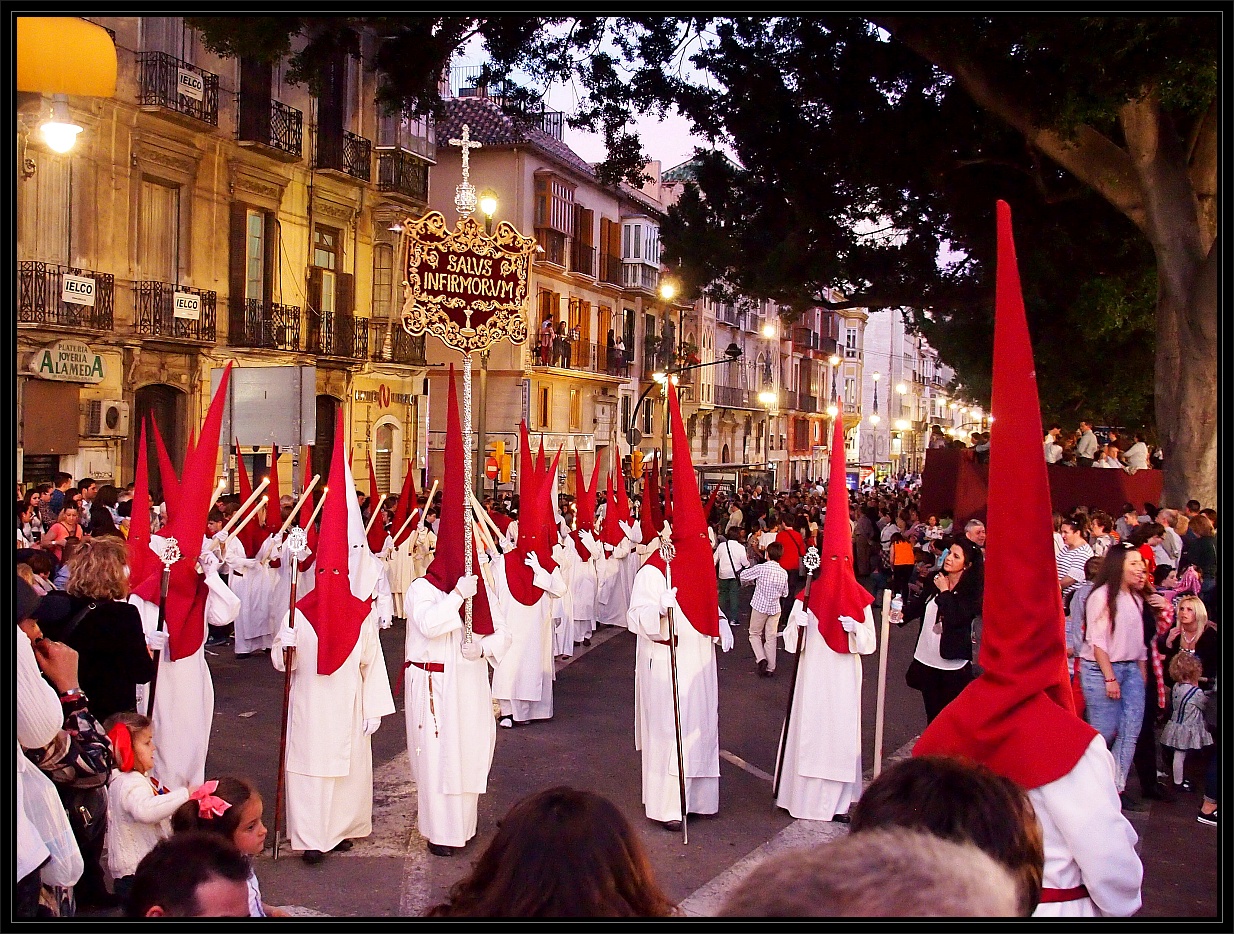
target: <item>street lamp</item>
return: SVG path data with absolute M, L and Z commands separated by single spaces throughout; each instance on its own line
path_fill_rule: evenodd
M 39 127 L 44 143 L 56 153 L 65 154 L 72 149 L 78 136 L 82 131 L 82 127 L 73 122 L 68 111 L 67 95 L 63 94 L 55 94 L 52 101 L 50 118 Z
M 762 334 L 764 338 L 773 339 L 777 336 L 777 329 L 774 323 L 768 322 L 762 327 Z
M 485 217 L 485 234 L 491 237 L 492 233 L 493 218 L 498 206 L 498 200 L 495 192 L 491 189 L 486 189 L 479 195 L 479 206 L 481 211 Z
M 881 377 L 880 372 L 876 371 L 872 373 L 872 379 L 874 384 L 873 395 L 873 411 L 870 417 L 871 424 L 876 426 L 880 423 L 881 419 L 878 413 L 878 384 Z

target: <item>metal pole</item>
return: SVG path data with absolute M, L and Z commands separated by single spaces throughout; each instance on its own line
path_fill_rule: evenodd
M 789 734 L 789 729 L 802 656 L 804 655 L 809 624 L 807 616 L 807 623 L 803 628 L 795 656 L 786 713 L 774 771 L 773 794 L 773 803 L 777 800 L 782 778 L 782 770 Z M 807 568 L 806 586 L 803 596 L 803 607 L 808 613 L 809 599 L 814 573 L 820 565 L 819 550 L 811 545 L 803 561 Z M 794 599 L 791 593 L 788 598 Z
M 274 860 L 278 859 L 280 851 L 280 830 L 284 800 L 286 753 L 292 675 L 295 653 L 294 645 L 283 649 L 284 675 L 284 686 L 281 719 L 279 759 L 277 777 L 272 853 Z M 307 532 L 297 527 L 292 529 L 288 535 L 288 548 L 292 563 L 288 626 L 294 629 L 300 559 L 307 553 Z
M 470 458 L 472 447 L 472 353 L 468 351 L 463 354 L 463 445 Z M 470 522 L 464 521 L 464 574 L 470 576 L 473 571 L 472 559 L 473 553 L 472 527 Z M 468 643 L 472 641 L 473 622 L 473 597 L 467 597 L 465 601 L 464 642 Z M 472 470 L 464 471 L 464 503 L 469 505 L 472 495 Z
M 677 657 L 677 643 L 674 612 L 670 605 L 667 612 L 669 631 L 669 645 L 677 758 L 679 773 L 679 792 L 683 841 L 683 845 L 688 845 L 688 812 L 684 755 L 684 748 L 681 719 L 681 709 Z M 666 540 L 661 545 L 660 552 L 665 562 L 666 587 L 672 589 L 671 566 L 674 550 L 671 540 Z

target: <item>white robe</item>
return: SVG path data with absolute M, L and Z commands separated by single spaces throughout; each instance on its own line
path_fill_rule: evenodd
M 861 710 L 862 665 L 859 656 L 874 653 L 877 643 L 872 614 L 869 605 L 855 631 L 847 634 L 851 655 L 834 652 L 819 631 L 817 618 L 795 599 L 785 638 L 785 651 L 795 652 L 803 621 L 805 625 L 805 655 L 797 661 L 800 665 L 785 749 L 777 804 L 798 819 L 829 821 L 837 814 L 844 814 L 860 797 L 862 785 Z
M 287 731 L 286 790 L 288 829 L 292 849 L 328 851 L 344 839 L 368 836 L 372 829 L 372 739 L 363 732 L 364 720 L 392 714 L 395 709 L 378 632 L 376 611 L 371 611 L 362 624 L 356 645 L 344 663 L 330 676 L 317 673 L 318 634 L 298 609 L 295 618 L 296 640 Z M 283 652 L 273 651 L 270 658 L 276 670 L 283 671 Z
M 241 602 L 241 607 L 235 621 L 235 651 L 238 655 L 271 648 L 275 622 L 271 604 L 279 579 L 279 571 L 268 566 L 270 558 L 277 555 L 277 542 L 268 537 L 260 546 L 255 558 L 245 558 L 233 566 L 229 585 Z
M 407 618 L 404 605 L 404 598 L 411 583 L 418 577 L 413 555 L 414 531 L 398 546 L 394 546 L 392 538 L 388 536 L 385 551 L 389 582 L 393 604 L 393 615 L 399 618 Z
M 1116 785 L 1116 764 L 1101 735 L 1097 735 L 1072 770 L 1055 781 L 1027 791 L 1042 827 L 1044 848 L 1043 887 L 1065 890 L 1085 884 L 1090 897 L 1063 902 L 1038 904 L 1033 917 L 1129 917 L 1141 908 L 1142 863 L 1135 849 L 1138 836 L 1122 812 Z
M 555 677 L 551 607 L 551 598 L 564 592 L 565 586 L 559 568 L 550 575 L 536 575 L 536 585 L 544 591 L 534 605 L 526 606 L 514 598 L 507 582 L 504 558 L 492 563 L 494 592 L 511 637 L 511 646 L 494 670 L 492 684 L 493 696 L 500 701 L 503 715 L 509 713 L 518 722 L 551 718 L 553 714 L 553 681 Z
M 171 662 L 168 649 L 161 652 L 157 677 L 153 721 L 155 745 L 153 775 L 168 788 L 197 787 L 205 780 L 205 769 L 214 712 L 214 688 L 205 656 L 204 638 L 209 626 L 224 626 L 233 621 L 240 609 L 240 601 L 215 572 L 204 579 L 209 591 L 204 612 L 203 644 L 190 656 Z M 128 601 L 140 611 L 144 631 L 149 634 L 158 628 L 158 604 L 131 594 Z M 149 684 L 138 687 L 137 711 L 149 715 L 146 705 Z
M 667 616 L 660 616 L 660 600 L 667 587 L 664 574 L 654 566 L 643 566 L 635 580 L 628 613 L 629 627 L 638 635 L 635 682 L 635 746 L 642 754 L 642 797 L 647 817 L 657 821 L 680 820 L 681 814 L 670 648 L 651 640 L 668 640 Z M 718 686 L 714 639 L 700 634 L 677 607 L 673 616 L 678 637 L 677 660 L 688 813 L 717 814 L 719 797 Z
M 478 795 L 485 793 L 495 745 L 496 730 L 487 667 L 500 659 L 511 642 L 498 606 L 491 605 L 495 633 L 479 637 L 485 657 L 472 661 L 462 657 L 463 625 L 459 611 L 463 601 L 454 594 L 444 594 L 424 578 L 411 583 L 405 598 L 408 612 L 405 648 L 406 661 L 442 663 L 443 672 L 430 672 L 410 664 L 405 666 L 405 717 L 411 776 L 417 791 L 418 827 L 421 835 L 434 844 L 461 847 L 476 834 Z

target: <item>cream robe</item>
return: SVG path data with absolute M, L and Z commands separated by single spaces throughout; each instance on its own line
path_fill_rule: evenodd
M 554 559 L 557 563 L 564 585 L 564 590 L 560 597 L 552 597 L 553 634 L 553 654 L 557 657 L 572 657 L 575 641 L 574 635 L 575 631 L 574 621 L 576 596 L 573 584 L 575 569 L 578 562 L 578 557 L 571 540 L 564 544 L 560 543 L 554 546 L 552 553 Z
M 555 677 L 551 607 L 550 602 L 553 596 L 562 594 L 566 588 L 559 568 L 550 575 L 536 575 L 536 583 L 544 592 L 534 605 L 527 606 L 514 599 L 507 583 L 504 560 L 500 559 L 491 564 L 495 596 L 511 637 L 511 646 L 494 670 L 492 682 L 492 695 L 500 701 L 503 714 L 509 713 L 519 722 L 553 717 L 553 681 Z
M 407 618 L 404 605 L 405 594 L 413 580 L 417 579 L 416 568 L 413 555 L 414 531 L 396 548 L 391 537 L 387 536 L 384 552 L 393 604 L 393 615 L 399 618 Z
M 214 712 L 214 688 L 205 656 L 204 638 L 209 626 L 224 626 L 236 619 L 241 602 L 215 572 L 204 578 L 209 591 L 205 607 L 202 645 L 192 655 L 171 662 L 168 650 L 161 652 L 157 678 L 153 719 L 155 746 L 153 775 L 169 788 L 196 787 L 205 780 L 205 769 Z M 144 631 L 149 634 L 157 629 L 159 603 L 146 601 L 131 594 L 127 600 L 140 611 Z M 137 710 L 148 715 L 146 708 L 147 684 L 138 687 Z
M 878 645 L 870 606 L 853 633 L 847 633 L 851 655 L 834 652 L 818 630 L 818 619 L 795 599 L 785 638 L 785 651 L 796 652 L 802 624 L 806 623 L 804 656 L 797 661 L 800 665 L 784 756 L 777 804 L 798 819 L 830 821 L 860 798 L 862 784 L 861 709 L 862 666 L 859 656 L 873 653 Z
M 642 797 L 647 817 L 656 821 L 681 820 L 681 816 L 670 648 L 652 641 L 668 639 L 668 617 L 660 615 L 660 599 L 666 588 L 666 577 L 657 567 L 644 566 L 635 578 L 628 614 L 629 628 L 638 635 L 635 681 L 635 747 L 642 752 Z M 677 659 L 688 812 L 713 815 L 719 808 L 718 684 L 714 640 L 697 632 L 678 607 L 674 610 L 674 623 L 678 636 Z
M 485 793 L 495 745 L 496 730 L 488 674 L 488 663 L 497 664 L 511 642 L 498 606 L 491 605 L 495 633 L 477 637 L 485 657 L 472 661 L 462 657 L 463 624 L 459 612 L 463 601 L 453 593 L 443 594 L 424 578 L 411 583 L 406 595 L 408 614 L 405 650 L 407 661 L 443 663 L 444 672 L 429 672 L 410 664 L 405 667 L 405 716 L 411 775 L 417 790 L 418 826 L 421 835 L 434 844 L 463 847 L 476 833 L 478 796 Z
M 270 648 L 273 639 L 274 623 L 271 603 L 279 580 L 278 570 L 269 567 L 269 560 L 277 554 L 277 543 L 269 537 L 260 545 L 256 557 L 242 559 L 238 564 L 234 563 L 229 585 L 240 600 L 241 607 L 235 621 L 235 654 L 243 654 Z
M 1085 884 L 1090 897 L 1038 905 L 1033 917 L 1129 917 L 1141 908 L 1142 863 L 1135 849 L 1137 834 L 1122 812 L 1116 786 L 1115 761 L 1101 736 L 1097 735 L 1072 770 L 1055 781 L 1027 791 L 1042 827 L 1044 848 L 1044 887 L 1067 890 Z
M 344 839 L 368 836 L 372 829 L 372 761 L 371 738 L 363 733 L 364 720 L 392 714 L 395 710 L 378 632 L 376 609 L 362 623 L 357 643 L 344 663 L 331 675 L 317 674 L 318 637 L 311 623 L 297 610 L 295 621 L 297 640 L 294 659 L 287 732 L 286 787 L 288 830 L 292 849 L 328 851 Z M 275 670 L 283 671 L 283 653 L 277 649 L 270 654 Z

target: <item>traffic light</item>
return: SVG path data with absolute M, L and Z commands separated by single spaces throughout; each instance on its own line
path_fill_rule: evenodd
M 631 451 L 631 476 L 635 479 L 641 479 L 643 475 L 643 461 L 644 455 L 641 450 L 635 449 Z

